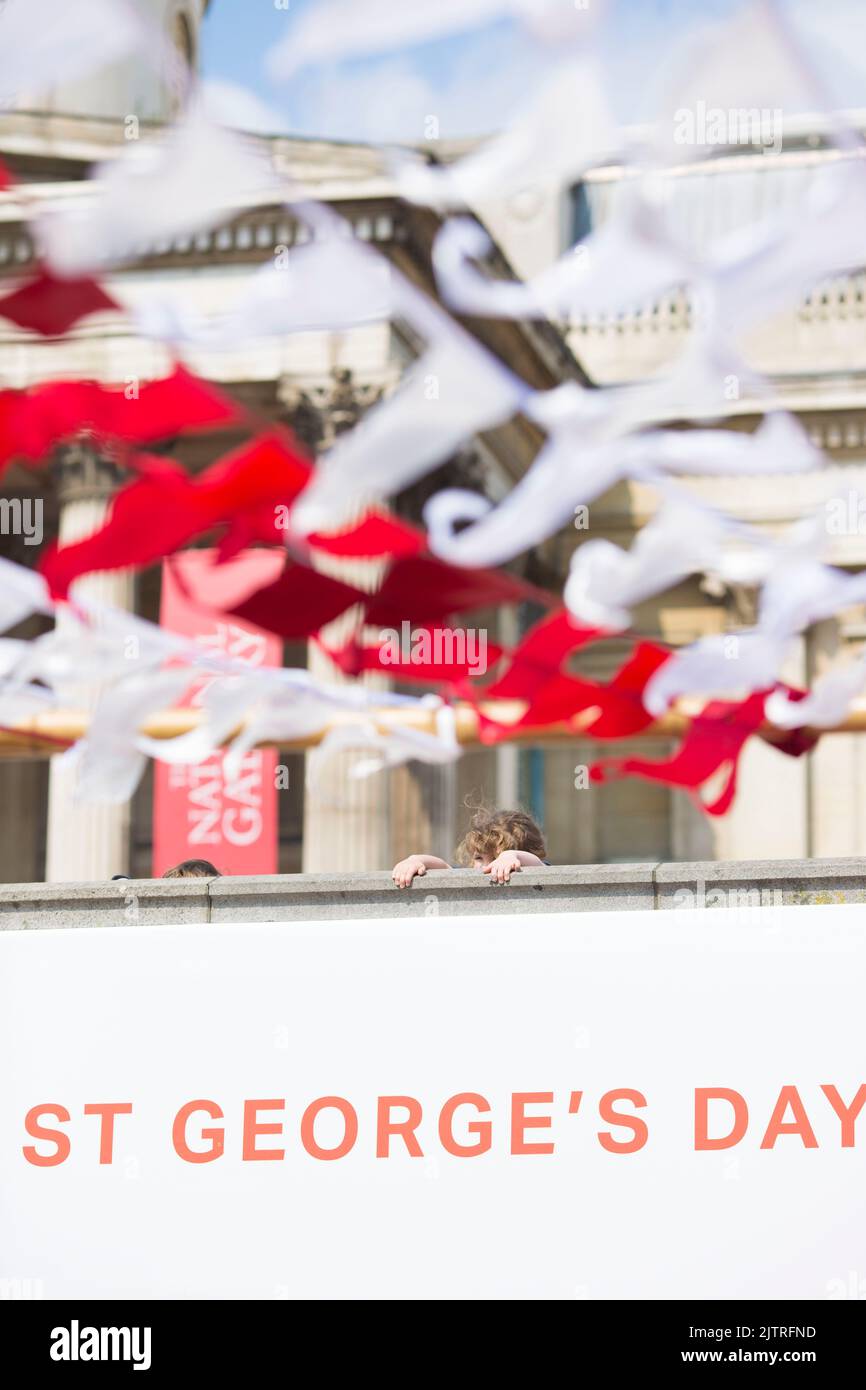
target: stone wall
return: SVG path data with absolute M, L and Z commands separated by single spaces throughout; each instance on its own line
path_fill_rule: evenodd
M 132 880 L 118 882 L 0 885 L 0 930 L 48 929 L 272 922 L 342 918 L 416 917 L 563 912 L 657 910 L 727 907 L 747 910 L 776 906 L 837 903 L 866 904 L 866 859 L 844 859 L 630 864 L 563 867 L 521 872 L 508 886 L 497 886 L 473 869 L 427 874 L 407 890 L 396 890 L 388 873 L 283 875 L 268 877 L 226 877 L 214 880 Z

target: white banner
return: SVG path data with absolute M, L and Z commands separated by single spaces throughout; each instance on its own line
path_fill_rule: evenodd
M 8 1297 L 321 1298 L 837 1298 L 866 1297 L 866 1009 L 866 907 L 831 906 L 313 923 L 7 932 L 0 934 L 0 1292 Z

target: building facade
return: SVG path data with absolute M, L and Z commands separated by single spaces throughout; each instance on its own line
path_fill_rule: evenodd
M 466 801 L 526 805 L 545 823 L 552 860 L 562 863 L 861 854 L 866 848 L 866 781 L 860 774 L 862 740 L 842 735 L 824 739 L 811 759 L 789 760 L 761 743 L 747 749 L 736 808 L 722 820 L 709 822 L 684 795 L 634 780 L 576 791 L 575 771 L 599 752 L 589 743 L 468 751 L 453 769 L 413 765 L 359 781 L 347 777 L 353 754 L 343 754 L 314 792 L 305 790 L 302 755 L 287 755 L 289 786 L 280 793 L 280 870 L 382 869 L 415 848 L 450 855 L 466 818 Z M 819 504 L 833 482 L 857 490 L 866 480 L 866 359 L 863 276 L 849 276 L 817 291 L 794 312 L 763 328 L 749 347 L 750 361 L 769 377 L 777 400 L 801 418 L 831 460 L 825 474 L 784 479 L 703 479 L 692 487 L 727 510 L 775 533 Z M 42 201 L 81 198 L 89 165 L 121 154 L 127 139 L 124 117 L 137 114 L 141 138 L 157 138 L 182 99 L 173 67 L 162 79 L 127 67 L 0 117 L 0 155 L 20 184 L 0 196 L 0 276 L 4 287 L 36 261 L 28 222 Z M 312 450 L 322 451 L 367 408 L 393 390 L 419 350 L 404 325 L 383 323 L 334 333 L 301 333 L 220 353 L 193 352 L 187 359 L 192 370 L 224 387 L 260 418 L 287 422 Z M 99 879 L 114 873 L 150 874 L 153 778 L 149 773 L 129 807 L 78 805 L 69 772 L 52 760 L 0 762 L 0 881 Z M 541 324 L 471 320 L 470 332 L 538 390 L 570 380 L 600 385 L 644 379 L 671 364 L 691 333 L 689 303 L 681 295 L 613 319 Z M 441 219 L 397 199 L 380 152 L 364 145 L 256 136 L 278 171 L 348 219 L 356 236 L 375 246 L 419 286 L 436 294 L 429 253 Z M 106 279 L 121 301 L 133 305 L 155 292 L 177 293 L 207 314 L 230 307 L 249 269 L 302 239 L 303 231 L 283 206 L 250 204 L 207 232 L 149 248 L 136 263 Z M 812 167 L 833 156 L 813 130 L 791 135 L 778 155 L 743 150 L 690 163 L 671 175 L 697 238 L 797 196 Z M 473 210 L 497 243 L 491 274 L 530 276 L 612 212 L 627 171 L 607 165 L 590 172 L 577 189 L 535 190 Z M 116 316 L 95 315 L 60 342 L 38 340 L 0 320 L 0 385 L 20 388 L 49 378 L 151 379 L 170 371 L 169 354 Z M 48 471 L 7 473 L 4 493 L 42 502 L 46 534 L 73 540 L 98 526 L 121 479 L 112 461 L 80 441 L 69 441 Z M 460 482 L 499 499 L 529 467 L 543 439 L 536 427 L 519 417 L 475 440 L 395 504 L 401 513 L 418 521 L 425 496 L 444 482 Z M 699 575 L 638 610 L 637 632 L 676 645 L 748 625 L 754 618 L 754 593 L 716 591 Z M 546 588 L 561 588 L 574 547 L 589 533 L 627 546 L 655 508 L 648 488 L 624 483 L 592 505 L 589 532 L 569 529 L 518 560 L 513 569 Z M 866 629 L 859 611 L 821 625 L 800 642 L 787 676 L 805 682 L 861 643 Z M 157 620 L 160 573 L 150 571 L 103 575 L 84 581 L 103 598 Z M 185 59 L 195 64 L 204 5 L 155 0 L 150 9 Z M 241 440 L 228 432 L 173 441 L 170 452 L 194 472 L 205 467 Z M 533 619 L 532 612 L 505 611 L 473 617 L 496 640 L 512 643 Z M 612 674 L 627 644 L 612 642 L 590 651 L 577 669 L 601 678 Z M 859 567 L 866 561 L 866 535 L 837 537 L 833 562 Z M 729 428 L 752 430 L 759 421 L 758 404 L 745 393 L 730 402 Z M 336 679 L 318 652 L 287 643 L 284 660 Z M 18 537 L 2 536 L 2 554 L 33 564 L 36 552 Z M 425 150 L 430 159 L 452 159 L 460 150 L 437 144 Z M 629 746 L 661 757 L 666 746 L 655 740 Z M 690 422 L 690 402 L 684 400 L 676 422 Z M 38 632 L 35 621 L 16 635 Z

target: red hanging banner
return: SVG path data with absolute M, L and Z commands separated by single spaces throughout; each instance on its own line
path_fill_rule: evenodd
M 224 752 L 218 751 L 199 765 L 155 764 L 153 827 L 153 875 L 158 876 L 173 865 L 187 858 L 207 858 L 223 874 L 272 874 L 278 870 L 278 827 L 276 774 L 278 754 L 276 749 L 256 749 L 248 751 L 235 778 L 229 780 L 224 769 Z M 282 665 L 281 639 L 248 622 L 218 611 L 242 604 L 249 594 L 276 579 L 285 561 L 279 551 L 247 550 L 225 564 L 214 565 L 216 550 L 184 551 L 163 564 L 160 624 L 169 630 L 192 638 L 207 651 L 222 654 L 251 667 Z M 186 703 L 197 705 L 206 686 L 205 680 L 191 694 Z

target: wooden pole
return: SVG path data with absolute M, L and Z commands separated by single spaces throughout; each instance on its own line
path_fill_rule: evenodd
M 45 758 L 83 737 L 89 729 L 89 714 L 78 710 L 55 710 L 43 712 L 13 726 L 0 729 L 0 758 Z M 329 721 L 328 728 L 357 724 L 362 717 L 384 732 L 399 726 L 435 734 L 435 710 L 418 706 L 375 708 L 361 714 L 336 712 Z M 599 711 L 590 708 L 571 721 L 538 729 L 516 729 L 509 741 L 526 745 L 560 745 L 582 736 Z M 140 732 L 156 740 L 173 738 L 197 728 L 202 716 L 199 710 L 172 708 L 147 719 Z M 670 738 L 681 736 L 705 702 L 692 700 L 682 702 L 643 732 L 640 737 Z M 478 713 L 473 705 L 458 702 L 454 707 L 458 743 L 468 747 L 480 745 Z M 499 701 L 483 702 L 480 708 L 486 716 L 507 724 L 516 722 L 524 707 L 521 701 Z M 844 721 L 823 733 L 866 733 L 866 699 L 852 703 Z M 326 729 L 300 739 L 279 743 L 287 751 L 301 751 L 318 745 Z M 769 739 L 785 737 L 781 731 L 769 724 L 761 730 Z

